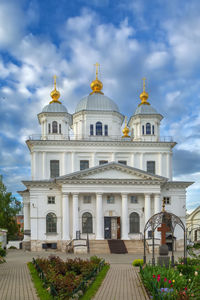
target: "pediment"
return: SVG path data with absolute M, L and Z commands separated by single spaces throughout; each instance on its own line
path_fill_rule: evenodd
M 156 175 L 151 174 L 139 169 L 133 168 L 132 167 L 113 162 L 114 163 L 109 163 L 104 165 L 98 166 L 85 170 L 69 174 L 69 175 L 64 176 L 57 178 L 57 180 L 78 179 L 82 179 L 86 180 L 93 179 L 112 179 L 125 180 L 123 179 L 134 180 L 141 180 L 162 181 L 160 182 L 165 181 L 168 179 L 167 178 Z

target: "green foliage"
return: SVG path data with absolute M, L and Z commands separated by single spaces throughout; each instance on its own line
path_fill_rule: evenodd
M 50 287 L 54 295 L 58 295 L 59 299 L 68 299 L 74 295 L 81 296 L 89 285 L 92 283 L 96 276 L 99 268 L 102 263 L 98 257 L 94 257 L 90 260 L 83 260 L 79 258 L 71 259 L 67 259 L 65 263 L 60 257 L 50 256 L 49 259 L 39 258 L 35 260 L 36 268 L 41 275 L 40 275 L 44 280 L 46 287 Z
M 92 284 L 86 291 L 84 295 L 79 299 L 83 300 L 89 300 L 93 298 L 101 285 L 101 284 L 105 277 L 110 267 L 109 265 L 105 265 L 102 269 L 97 276 L 95 280 Z
M 0 257 L 5 257 L 6 255 L 6 250 L 0 247 Z
M 194 263 L 194 259 L 190 260 L 191 264 L 185 265 L 182 262 L 177 265 L 178 266 L 166 268 L 159 266 L 153 266 L 147 265 L 141 269 L 140 274 L 144 284 L 151 295 L 153 299 L 157 300 L 161 299 L 165 300 L 170 299 L 170 300 L 195 299 L 195 300 L 200 299 L 200 278 L 199 265 Z
M 35 268 L 31 262 L 27 263 L 29 270 L 31 274 L 32 279 L 38 295 L 40 299 L 41 300 L 53 300 L 53 298 L 45 288 L 44 288 L 42 280 L 39 277 L 37 272 Z
M 10 246 L 9 249 L 16 249 L 18 248 L 14 246 Z
M 12 193 L 8 193 L 4 184 L 0 181 L 0 228 L 8 229 L 8 233 L 7 237 L 9 241 L 10 240 L 15 237 L 18 232 L 19 228 L 15 218 L 17 213 L 19 212 L 21 208 L 21 204 L 16 198 L 12 196 Z
M 135 259 L 132 264 L 134 266 L 142 266 L 144 263 L 143 259 Z

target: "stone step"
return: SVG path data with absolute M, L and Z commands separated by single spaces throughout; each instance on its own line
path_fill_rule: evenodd
M 143 241 L 141 240 L 124 240 L 125 245 L 127 249 L 128 253 L 137 253 L 142 254 L 144 252 Z
M 90 253 L 95 254 L 106 254 L 110 253 L 110 251 L 107 240 L 91 240 L 89 241 Z

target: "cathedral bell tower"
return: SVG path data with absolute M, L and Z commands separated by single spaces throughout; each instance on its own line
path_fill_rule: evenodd
M 58 140 L 69 139 L 69 130 L 72 123 L 72 117 L 68 112 L 65 106 L 59 100 L 60 96 L 60 92 L 57 90 L 56 85 L 56 76 L 54 76 L 54 88 L 50 94 L 52 99 L 48 105 L 43 108 L 42 112 L 38 114 L 38 118 L 39 122 L 41 125 L 41 131 L 42 139 L 45 140 Z
M 143 78 L 143 90 L 141 94 L 140 95 L 141 103 L 139 103 L 137 108 L 135 112 L 131 117 L 128 123 L 128 125 L 131 131 L 131 138 L 136 141 L 159 141 L 160 139 L 160 122 L 163 118 L 163 116 L 156 111 L 150 104 L 147 100 L 149 96 L 145 89 L 145 78 Z

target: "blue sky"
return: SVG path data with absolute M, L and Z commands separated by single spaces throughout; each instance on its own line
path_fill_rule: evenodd
M 142 87 L 142 77 L 146 77 L 150 103 L 165 117 L 162 123 L 161 136 L 171 136 L 178 143 L 174 150 L 174 180 L 196 181 L 187 191 L 187 208 L 189 212 L 200 204 L 200 96 L 199 92 L 200 80 L 200 1 L 168 0 L 131 0 L 127 1 L 91 0 L 50 0 L 34 1 L 18 0 L 0 0 L 0 150 L 0 171 L 9 190 L 16 194 L 17 190 L 24 189 L 21 180 L 30 178 L 30 157 L 25 141 L 30 134 L 41 133 L 36 116 L 50 100 L 49 94 L 53 86 L 53 74 L 58 75 L 58 86 L 61 93 L 61 99 L 70 113 L 73 113 L 76 105 L 81 98 L 90 92 L 89 84 L 94 78 L 94 64 L 98 61 L 101 65 L 101 79 L 104 85 L 104 93 L 117 103 L 121 112 L 129 117 L 133 114 L 139 102 L 139 97 Z

